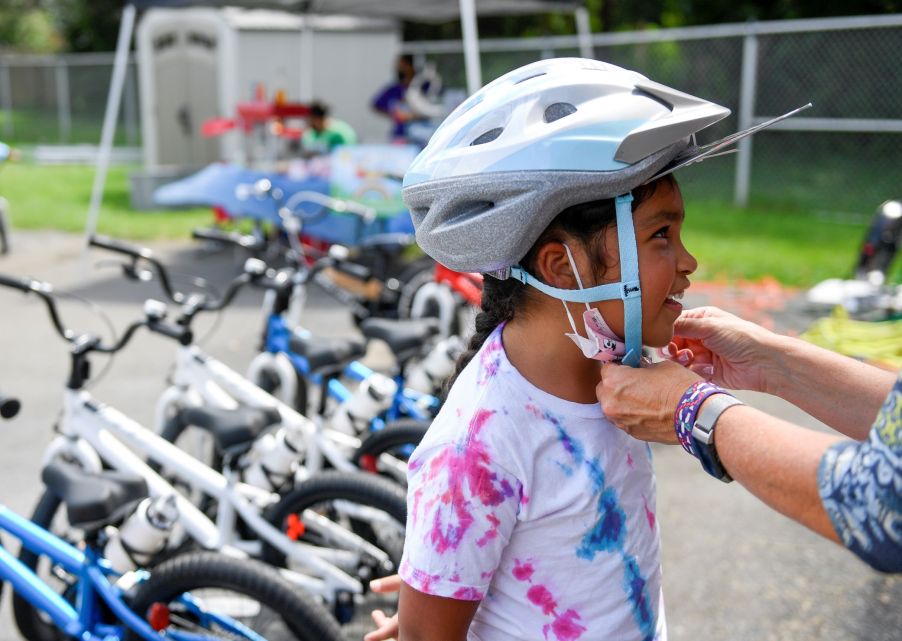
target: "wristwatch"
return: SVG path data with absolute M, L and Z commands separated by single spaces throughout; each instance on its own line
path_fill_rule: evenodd
M 712 476 L 726 483 L 733 481 L 722 464 L 717 453 L 715 443 L 715 430 L 716 424 L 722 413 L 731 407 L 744 404 L 740 400 L 727 393 L 717 393 L 708 398 L 701 407 L 692 428 L 692 435 L 698 456 L 705 471 Z

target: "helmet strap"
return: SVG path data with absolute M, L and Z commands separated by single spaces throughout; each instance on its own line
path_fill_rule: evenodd
M 639 366 L 642 343 L 641 333 L 642 323 L 641 290 L 639 278 L 638 260 L 631 204 L 633 199 L 631 193 L 615 197 L 615 207 L 621 270 L 621 281 L 577 290 L 557 288 L 548 285 L 531 275 L 519 266 L 510 267 L 510 277 L 532 287 L 553 298 L 568 302 L 585 303 L 622 299 L 624 307 L 624 320 L 626 353 L 622 360 L 623 364 L 635 367 Z

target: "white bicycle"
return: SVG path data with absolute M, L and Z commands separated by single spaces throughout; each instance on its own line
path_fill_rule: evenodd
M 329 603 L 342 623 L 351 617 L 356 596 L 365 593 L 363 581 L 372 575 L 394 571 L 395 566 L 390 555 L 340 523 L 330 520 L 316 507 L 330 495 L 322 487 L 340 476 L 314 478 L 293 488 L 294 495 L 306 495 L 307 505 L 296 501 L 294 532 L 287 532 L 272 521 L 279 515 L 289 513 L 281 495 L 239 481 L 239 472 L 247 453 L 245 448 L 225 449 L 223 473 L 217 472 L 117 410 L 94 399 L 84 388 L 89 378 L 89 357 L 95 353 L 113 354 L 124 348 L 140 327 L 187 344 L 192 340 L 189 328 L 166 322 L 159 314 L 159 303 L 145 305 L 145 318 L 131 324 L 115 344 L 105 346 L 97 336 L 65 329 L 57 311 L 51 287 L 44 282 L 0 276 L 0 285 L 39 296 L 46 305 L 55 330 L 70 344 L 71 366 L 64 396 L 63 411 L 56 428 L 60 435 L 49 444 L 44 461 L 59 459 L 71 461 L 88 471 L 97 472 L 106 467 L 142 475 L 152 496 L 177 495 L 178 527 L 199 546 L 237 556 L 253 556 L 281 560 L 292 569 L 284 571 L 286 577 Z M 366 497 L 377 506 L 358 505 L 342 500 L 338 505 L 372 528 L 404 533 L 404 493 L 390 482 L 359 473 L 351 482 L 345 474 L 339 478 L 355 488 L 379 488 Z M 215 522 L 146 462 L 144 457 L 176 477 L 178 484 L 209 497 L 216 512 Z M 35 509 L 34 521 L 48 528 L 59 515 L 60 500 L 46 491 Z M 251 277 L 245 274 L 234 282 L 220 303 L 226 304 Z M 235 425 L 221 425 L 215 436 L 228 446 Z M 244 430 L 261 429 L 259 421 Z

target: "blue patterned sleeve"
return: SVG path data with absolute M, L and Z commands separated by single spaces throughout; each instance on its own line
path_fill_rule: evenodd
M 877 570 L 888 572 L 902 572 L 902 376 L 900 376 L 886 400 L 866 440 L 862 442 L 843 441 L 832 446 L 822 458 L 818 473 L 819 492 L 825 509 L 843 543 L 854 553 Z

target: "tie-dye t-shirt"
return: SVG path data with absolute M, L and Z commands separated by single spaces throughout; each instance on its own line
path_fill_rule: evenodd
M 403 581 L 426 594 L 465 600 L 481 600 L 469 631 L 468 639 L 569 641 L 599 639 L 647 641 L 666 639 L 662 596 L 658 525 L 655 516 L 655 485 L 649 448 L 608 423 L 598 404 L 580 404 L 559 399 L 533 386 L 517 372 L 505 356 L 500 328 L 494 332 L 458 378 L 444 406 L 410 460 L 408 471 L 408 522 L 405 548 L 400 570 Z

